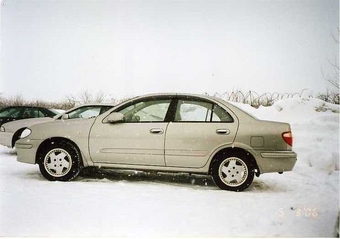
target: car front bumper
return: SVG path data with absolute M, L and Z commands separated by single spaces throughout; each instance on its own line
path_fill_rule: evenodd
M 256 159 L 258 165 L 260 170 L 260 173 L 281 172 L 292 171 L 293 167 L 294 167 L 297 160 L 297 155 L 295 152 L 291 151 L 272 151 L 268 152 L 260 152 Z
M 17 161 L 20 162 L 24 163 L 35 164 L 36 162 L 36 155 L 39 144 L 40 146 L 41 140 L 20 140 L 16 142 L 15 147 L 17 151 Z
M 14 134 L 11 132 L 0 132 L 0 144 L 11 148 L 12 146 L 12 139 Z

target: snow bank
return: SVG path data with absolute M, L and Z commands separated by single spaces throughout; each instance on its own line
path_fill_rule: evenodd
M 339 105 L 330 104 L 319 99 L 309 98 L 295 98 L 291 99 L 286 99 L 278 101 L 270 107 L 261 106 L 257 109 L 245 104 L 229 102 L 248 112 L 260 119 L 286 122 L 290 123 L 292 130 L 294 139 L 293 150 L 297 152 L 298 156 L 297 167 L 302 170 L 307 167 L 323 171 L 330 174 L 339 169 Z

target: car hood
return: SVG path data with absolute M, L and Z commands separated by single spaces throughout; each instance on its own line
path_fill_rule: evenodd
M 6 132 L 15 132 L 19 129 L 26 128 L 32 126 L 36 124 L 53 121 L 53 119 L 49 117 L 43 117 L 41 118 L 32 118 L 26 119 L 16 120 L 9 122 L 6 123 L 2 125 L 5 129 Z
M 44 123 L 34 125 L 28 128 L 32 131 L 28 138 L 33 139 L 37 139 L 41 140 L 49 138 L 58 137 L 71 138 L 75 138 L 79 136 L 87 136 L 91 127 L 95 120 L 95 117 L 90 119 L 74 119 L 60 120 L 56 120 Z

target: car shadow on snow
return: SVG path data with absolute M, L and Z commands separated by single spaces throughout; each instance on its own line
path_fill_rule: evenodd
M 214 190 L 220 190 L 214 183 L 210 175 L 201 175 L 185 173 L 175 173 L 153 172 L 149 172 L 130 170 L 125 170 L 107 169 L 91 167 L 82 171 L 76 179 L 76 181 L 86 182 L 91 181 L 91 182 L 105 179 L 109 181 L 116 181 L 139 182 L 149 182 L 156 183 L 179 186 L 188 187 L 193 187 L 201 189 Z M 273 185 L 260 180 L 255 179 L 252 184 L 245 192 L 253 192 L 282 191 L 277 185 Z
M 84 169 L 75 180 L 78 182 L 96 181 L 105 179 L 109 181 L 146 182 L 157 183 L 171 185 L 186 187 L 193 187 L 197 189 L 219 190 L 209 175 L 201 175 L 185 173 L 173 173 L 153 172 L 149 172 L 130 170 L 106 169 L 102 168 L 90 167 Z M 253 192 L 257 193 L 266 192 L 283 192 L 287 191 L 287 188 L 279 183 L 272 181 L 262 180 L 256 177 L 253 182 L 245 192 Z M 26 179 L 35 179 L 41 181 L 47 181 L 38 171 L 34 170 L 24 174 L 21 172 L 16 172 L 17 176 Z M 6 150 L 1 151 L 0 155 L 16 156 L 17 153 L 15 148 L 11 149 L 6 147 Z
M 149 172 L 130 170 L 98 169 L 100 168 L 89 168 L 82 171 L 79 175 L 76 180 L 79 181 L 95 181 L 99 179 L 105 179 L 111 181 L 116 181 L 139 182 L 152 182 L 164 184 L 168 184 L 180 186 L 200 186 L 205 189 L 217 189 L 213 181 L 210 176 L 204 175 L 197 175 L 185 173 L 173 173 L 153 172 Z

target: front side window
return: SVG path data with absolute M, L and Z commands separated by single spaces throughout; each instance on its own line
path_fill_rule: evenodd
M 175 122 L 233 122 L 233 119 L 229 113 L 219 106 L 215 104 L 208 102 L 192 100 L 179 100 L 177 105 L 175 117 Z
M 124 122 L 161 122 L 165 120 L 165 117 L 168 110 L 170 104 L 170 100 L 157 100 L 149 101 L 151 100 L 147 101 L 141 101 L 137 103 L 133 104 L 118 111 L 124 115 Z
M 36 117 L 46 117 L 42 111 L 40 110 L 38 110 L 38 116 Z
M 102 114 L 112 108 L 114 106 L 101 106 L 100 110 L 99 115 Z
M 25 108 L 25 109 L 22 114 L 22 118 L 34 118 L 38 117 L 38 112 L 36 108 Z

